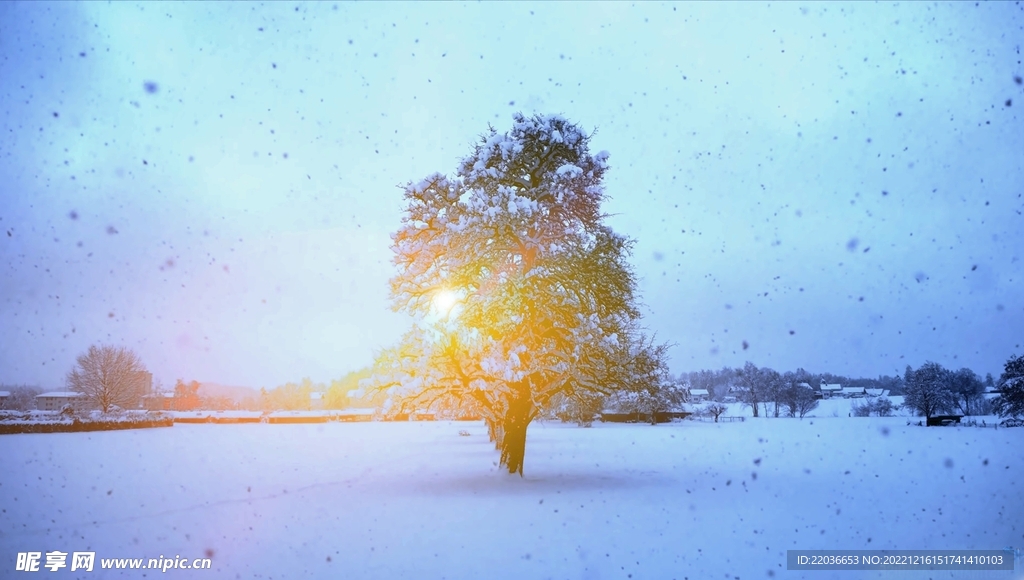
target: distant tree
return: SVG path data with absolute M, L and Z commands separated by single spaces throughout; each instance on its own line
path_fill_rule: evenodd
M 773 417 L 778 418 L 785 398 L 784 395 L 786 384 L 782 376 L 775 370 L 765 367 L 760 370 L 760 380 L 765 410 L 765 415 L 768 416 L 770 410 Z
M 880 375 L 877 380 L 878 388 L 889 391 L 889 396 L 898 396 L 903 395 L 903 380 L 898 374 L 893 376 L 884 375 Z
M 606 407 L 606 397 L 598 393 L 584 391 L 580 392 L 573 391 L 572 394 L 560 393 L 551 400 L 551 409 L 555 416 L 564 422 L 573 422 L 582 427 L 591 427 L 595 418 Z
M 760 369 L 751 362 L 747 361 L 742 369 L 736 369 L 736 375 L 742 389 L 742 401 L 747 405 L 751 407 L 754 417 L 759 417 L 759 407 L 763 399 L 763 393 Z
M 232 410 L 238 408 L 239 406 L 232 398 L 224 396 L 208 396 L 200 398 L 200 408 L 207 410 L 213 410 L 217 411 Z
M 881 396 L 874 399 L 872 403 L 873 407 L 873 412 L 875 412 L 878 417 L 887 417 L 892 415 L 896 408 L 888 397 L 884 396 Z
M 985 388 L 983 383 L 971 369 L 963 368 L 950 374 L 950 383 L 951 389 L 954 394 L 957 406 L 964 415 L 972 415 L 976 414 Z
M 986 387 L 991 388 L 995 386 L 993 375 L 989 372 L 990 373 L 986 373 L 985 382 L 986 383 L 984 383 Z
M 44 391 L 40 388 L 35 386 L 21 385 L 0 385 L 0 391 L 8 391 L 10 394 L 6 401 L 0 402 L 0 409 L 17 410 L 23 411 L 35 409 L 36 400 L 36 396 Z
M 202 402 L 198 392 L 200 387 L 200 383 L 194 380 L 187 384 L 181 379 L 177 379 L 174 390 L 174 409 L 181 411 L 187 411 L 200 409 Z
M 850 405 L 853 416 L 860 417 L 867 417 L 874 414 L 880 417 L 884 417 L 891 416 L 894 409 L 894 407 L 888 397 L 877 397 L 863 400 L 863 402 L 854 402 Z
M 783 405 L 787 408 L 789 416 L 803 418 L 809 412 L 818 406 L 819 400 L 813 389 L 805 386 L 800 386 L 801 383 L 806 383 L 806 380 L 799 383 L 791 384 L 782 392 Z
M 914 410 L 928 418 L 954 408 L 956 404 L 956 397 L 951 388 L 951 377 L 952 373 L 937 363 L 928 361 L 915 371 L 908 366 L 904 381 L 905 385 L 905 394 L 904 405 Z
M 737 374 L 737 370 L 726 366 L 716 372 L 712 371 L 714 374 L 714 389 L 711 396 L 718 401 L 722 401 L 725 397 L 730 395 L 731 390 L 734 385 L 738 384 L 739 380 Z
M 726 412 L 728 408 L 724 404 L 717 402 L 711 402 L 703 407 L 703 411 L 714 418 L 714 421 L 717 423 L 720 416 Z
M 631 360 L 628 372 L 631 379 L 624 387 L 608 396 L 608 403 L 622 412 L 637 413 L 648 416 L 652 425 L 657 423 L 656 417 L 658 413 L 677 409 L 679 405 L 687 401 L 688 394 L 686 389 L 671 379 L 665 362 L 668 345 L 658 345 L 650 344 L 648 348 L 642 349 Z
M 866 417 L 870 416 L 872 409 L 871 401 L 858 401 L 854 400 L 851 404 L 851 414 L 855 417 Z
M 1013 355 L 1005 364 L 1003 372 L 1000 377 L 998 384 L 1000 395 L 994 399 L 993 405 L 997 413 L 1003 417 L 1019 417 L 1024 416 L 1024 356 Z
M 263 398 L 264 409 L 268 411 L 281 410 L 293 411 L 298 410 L 309 410 L 311 406 L 311 395 L 315 387 L 308 378 L 299 383 L 288 382 L 267 392 Z
M 94 345 L 89 347 L 88 351 L 77 358 L 77 364 L 66 376 L 67 387 L 72 391 L 81 393 L 87 401 L 95 405 L 105 413 L 110 411 L 112 407 L 131 408 L 138 407 L 146 385 L 146 370 L 138 356 L 135 352 L 127 348 L 104 345 L 98 346 Z
M 356 371 L 350 372 L 339 379 L 332 380 L 326 389 L 324 397 L 324 409 L 345 409 L 354 406 L 349 393 L 359 388 L 359 381 L 368 378 L 373 374 L 370 368 L 365 368 Z

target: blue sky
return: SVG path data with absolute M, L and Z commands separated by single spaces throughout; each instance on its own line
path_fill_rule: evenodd
M 593 132 L 592 148 L 611 152 L 606 188 L 612 227 L 638 240 L 634 257 L 650 330 L 671 343 L 673 371 L 755 364 L 866 377 L 930 361 L 997 375 L 1009 355 L 1024 353 L 1024 232 L 1023 8 L 1015 4 L 717 3 L 47 3 L 0 3 L 0 382 L 60 387 L 76 356 L 94 342 L 131 346 L 165 386 L 178 378 L 267 387 L 306 376 L 323 382 L 370 363 L 374 350 L 393 342 L 410 321 L 388 310 L 389 234 L 399 226 L 402 184 L 438 171 L 450 174 L 488 124 L 505 131 L 514 112 L 562 114 Z

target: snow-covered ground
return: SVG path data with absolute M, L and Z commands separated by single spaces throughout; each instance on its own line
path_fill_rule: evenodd
M 18 551 L 95 551 L 98 558 L 212 557 L 213 570 L 166 572 L 176 577 L 229 578 L 693 578 L 1024 578 L 1023 561 L 1014 572 L 786 572 L 787 549 L 998 549 L 1024 546 L 1024 429 L 906 426 L 906 418 L 843 418 L 761 419 L 721 424 L 686 421 L 660 425 L 598 424 L 589 429 L 549 422 L 530 426 L 524 479 L 497 471 L 497 456 L 481 424 L 451 422 L 205 425 L 176 425 L 171 429 L 0 436 L 0 499 L 0 578 L 13 576 Z M 146 571 L 69 572 L 68 568 L 44 577 L 141 578 Z

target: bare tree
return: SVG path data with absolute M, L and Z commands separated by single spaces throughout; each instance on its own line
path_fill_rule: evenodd
M 715 422 L 718 422 L 719 417 L 727 411 L 727 407 L 721 403 L 716 402 L 712 402 L 707 405 L 702 410 L 713 417 Z
M 802 418 L 809 412 L 818 406 L 818 400 L 812 388 L 799 385 L 800 383 L 790 384 L 784 391 L 782 395 L 784 405 L 788 408 L 788 412 L 789 416 Z
M 123 408 L 137 407 L 150 376 L 136 353 L 130 349 L 105 345 L 99 346 L 89 346 L 88 351 L 77 358 L 77 365 L 67 375 L 67 384 L 70 390 L 82 393 L 87 400 L 98 407 L 104 412 L 109 412 L 114 405 Z
M 0 405 L 0 409 L 19 410 L 23 411 L 30 410 L 35 408 L 35 397 L 43 391 L 37 386 L 19 385 L 0 385 L 0 391 L 7 391 L 11 394 Z
M 783 404 L 785 386 L 785 382 L 780 373 L 772 369 L 765 367 L 760 370 L 760 379 L 765 416 L 769 416 L 769 406 L 771 409 L 772 416 L 778 418 Z
M 737 369 L 736 373 L 742 387 L 742 401 L 752 408 L 754 418 L 759 416 L 759 406 L 762 400 L 761 377 L 761 371 L 753 363 L 748 361 L 742 369 Z

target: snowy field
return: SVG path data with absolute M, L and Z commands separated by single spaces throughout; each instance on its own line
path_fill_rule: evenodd
M 95 551 L 99 558 L 211 557 L 212 571 L 167 571 L 168 577 L 237 578 L 453 578 L 465 579 L 754 578 L 1024 578 L 1020 559 L 1015 572 L 786 572 L 786 549 L 998 549 L 1024 546 L 1024 429 L 926 428 L 906 425 L 907 418 L 754 419 L 724 424 L 686 422 L 658 425 L 599 424 L 589 429 L 549 422 L 530 426 L 524 479 L 498 472 L 495 453 L 481 424 L 436 422 L 293 425 L 176 425 L 171 429 L 1 436 L 0 577 L 34 577 L 14 572 L 16 552 Z M 71 571 L 34 573 L 46 577 L 162 577 L 160 572 L 133 570 Z

